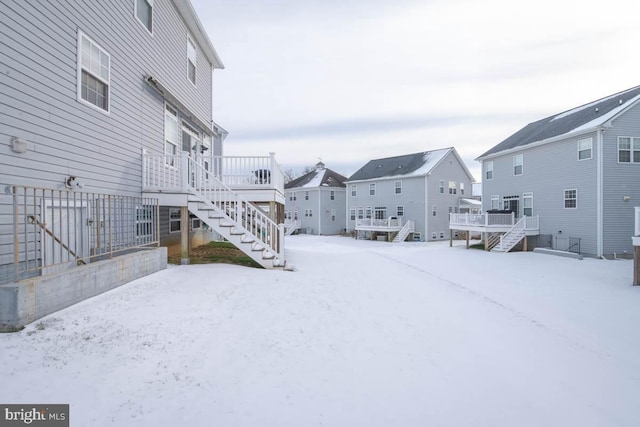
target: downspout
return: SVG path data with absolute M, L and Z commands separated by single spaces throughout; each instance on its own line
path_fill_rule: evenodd
M 321 202 L 322 188 L 318 188 L 318 235 L 321 235 L 321 219 L 322 215 L 321 206 Z
M 604 129 L 601 127 L 597 129 L 597 140 L 596 144 L 597 148 L 597 165 L 596 188 L 596 247 L 597 257 L 603 257 L 603 137 Z
M 350 225 L 349 222 L 350 218 L 349 201 L 349 184 L 346 185 L 345 194 L 346 207 L 345 222 L 345 230 L 348 234 Z
M 428 178 L 429 174 L 428 174 L 426 175 L 425 176 L 424 182 L 425 188 L 425 194 L 424 201 L 425 199 L 424 212 L 424 216 L 425 220 L 424 222 L 425 226 L 424 235 L 424 242 L 428 241 L 429 231 L 428 222 L 429 224 L 429 214 L 430 214 L 428 206 L 429 202 L 428 197 L 428 185 L 429 181 Z

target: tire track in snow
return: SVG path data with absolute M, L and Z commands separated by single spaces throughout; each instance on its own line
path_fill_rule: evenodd
M 368 252 L 401 265 L 412 269 L 438 280 L 452 288 L 464 292 L 481 299 L 485 302 L 507 312 L 516 318 L 521 319 L 548 333 L 565 341 L 573 347 L 579 350 L 589 352 L 602 358 L 611 359 L 613 355 L 592 348 L 566 334 L 561 332 L 553 327 L 527 315 L 513 307 L 507 305 L 497 300 L 455 281 L 440 276 L 418 266 L 396 258 L 387 254 L 373 250 L 369 250 Z

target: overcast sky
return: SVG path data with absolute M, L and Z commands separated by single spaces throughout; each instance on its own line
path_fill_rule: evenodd
M 231 133 L 225 142 L 224 155 L 266 155 L 272 151 L 283 168 L 300 169 L 321 159 L 330 168 L 349 177 L 368 160 L 454 146 L 478 181 L 481 176 L 475 158 L 530 122 L 640 84 L 638 45 L 640 33 L 634 1 L 610 0 L 605 2 L 553 0 L 526 2 L 503 0 L 466 1 L 452 0 L 191 0 L 226 69 L 214 71 L 214 120 Z

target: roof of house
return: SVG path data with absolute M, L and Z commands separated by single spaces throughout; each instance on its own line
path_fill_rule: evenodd
M 453 147 L 448 148 L 435 150 L 379 159 L 371 160 L 351 176 L 347 181 L 352 181 L 365 180 L 388 177 L 415 176 L 427 175 L 449 152 L 455 151 Z
M 224 66 L 209 37 L 199 19 L 190 1 L 177 0 L 173 0 L 173 2 L 189 29 L 192 36 L 196 39 L 204 54 L 207 58 L 213 68 L 224 69 Z
M 610 120 L 640 100 L 640 85 L 632 88 L 557 114 L 545 118 L 529 124 L 477 158 L 480 159 L 504 151 L 553 138 L 559 138 L 565 135 L 576 134 L 590 130 L 606 124 Z
M 298 188 L 336 187 L 345 187 L 345 182 L 347 178 L 330 169 L 324 167 L 324 164 L 319 163 L 316 168 L 316 169 L 300 177 L 285 184 L 285 189 Z

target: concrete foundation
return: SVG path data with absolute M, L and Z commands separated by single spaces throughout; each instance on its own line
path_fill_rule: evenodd
M 166 268 L 167 264 L 167 249 L 160 247 L 119 256 L 109 260 L 99 261 L 61 272 L 27 279 L 14 283 L 0 285 L 0 332 L 12 332 L 20 330 L 26 325 L 38 319 L 79 302 Z

